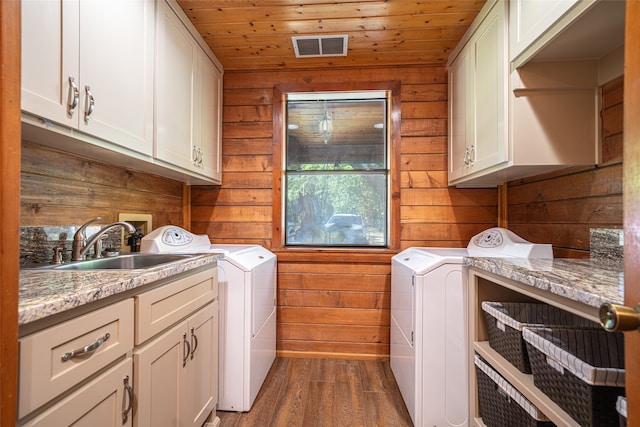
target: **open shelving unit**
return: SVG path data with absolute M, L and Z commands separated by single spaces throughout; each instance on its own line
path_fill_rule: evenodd
M 507 278 L 482 271 L 469 267 L 469 292 L 470 346 L 469 363 L 470 417 L 472 426 L 485 427 L 480 415 L 474 361 L 474 353 L 481 357 L 552 421 L 559 426 L 579 427 L 578 423 L 539 389 L 534 384 L 532 375 L 523 373 L 490 347 L 481 305 L 483 301 L 536 302 L 543 302 L 573 313 L 595 322 L 599 322 L 598 309 L 594 307 L 557 295 L 553 294 Z

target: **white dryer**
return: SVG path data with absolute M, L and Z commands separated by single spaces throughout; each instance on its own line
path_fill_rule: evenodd
M 275 254 L 258 245 L 211 244 L 208 235 L 196 235 L 176 226 L 163 226 L 151 232 L 141 240 L 141 252 L 184 253 L 221 253 L 225 255 L 218 262 L 219 306 L 219 383 L 218 410 L 244 412 L 250 410 L 276 356 L 276 278 L 277 270 Z
M 410 248 L 392 257 L 391 302 L 391 342 L 390 347 L 391 367 L 412 420 L 415 426 L 469 426 L 468 391 L 468 298 L 466 272 L 464 256 L 499 257 L 553 258 L 551 245 L 530 243 L 505 228 L 491 228 L 473 237 L 466 248 Z

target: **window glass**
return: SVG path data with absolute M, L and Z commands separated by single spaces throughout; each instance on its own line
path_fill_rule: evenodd
M 360 93 L 354 94 L 312 94 L 288 100 L 286 113 L 287 131 L 284 168 L 285 178 L 285 244 L 290 245 L 335 246 L 387 246 L 388 158 L 387 130 L 388 102 L 383 92 Z

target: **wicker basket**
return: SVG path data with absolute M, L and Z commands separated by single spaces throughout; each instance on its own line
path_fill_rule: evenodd
M 619 415 L 619 423 L 620 427 L 626 427 L 627 425 L 627 405 L 626 398 L 623 396 L 618 396 L 616 404 L 616 409 Z
M 531 362 L 534 384 L 582 426 L 619 426 L 619 418 L 616 412 L 616 399 L 625 392 L 624 345 L 622 333 L 612 333 L 596 329 L 574 329 L 524 328 L 523 333 Z
M 489 427 L 544 427 L 555 425 L 499 374 L 483 361 L 477 354 L 475 360 L 478 388 L 480 414 L 485 425 Z
M 524 341 L 522 337 L 522 329 L 527 326 L 532 327 L 558 326 L 588 328 L 601 328 L 597 323 L 544 303 L 491 302 L 483 301 L 482 308 L 486 323 L 490 346 L 506 359 L 519 370 L 524 373 L 531 373 L 531 368 Z

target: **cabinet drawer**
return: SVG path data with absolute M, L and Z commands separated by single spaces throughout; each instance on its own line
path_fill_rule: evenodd
M 217 298 L 218 291 L 217 276 L 217 269 L 213 268 L 179 280 L 136 296 L 135 312 L 136 316 L 136 325 L 135 344 L 138 345 L 184 318 L 207 303 Z
M 132 403 L 127 387 L 132 387 L 132 380 L 133 364 L 131 358 L 127 358 L 51 407 L 44 412 L 28 422 L 23 426 L 34 427 L 63 426 L 75 425 L 113 427 L 132 426 Z
M 21 418 L 48 401 L 101 369 L 133 348 L 133 299 L 129 299 L 70 320 L 20 339 L 19 396 L 19 417 Z M 87 349 L 85 354 L 78 354 L 83 349 Z

